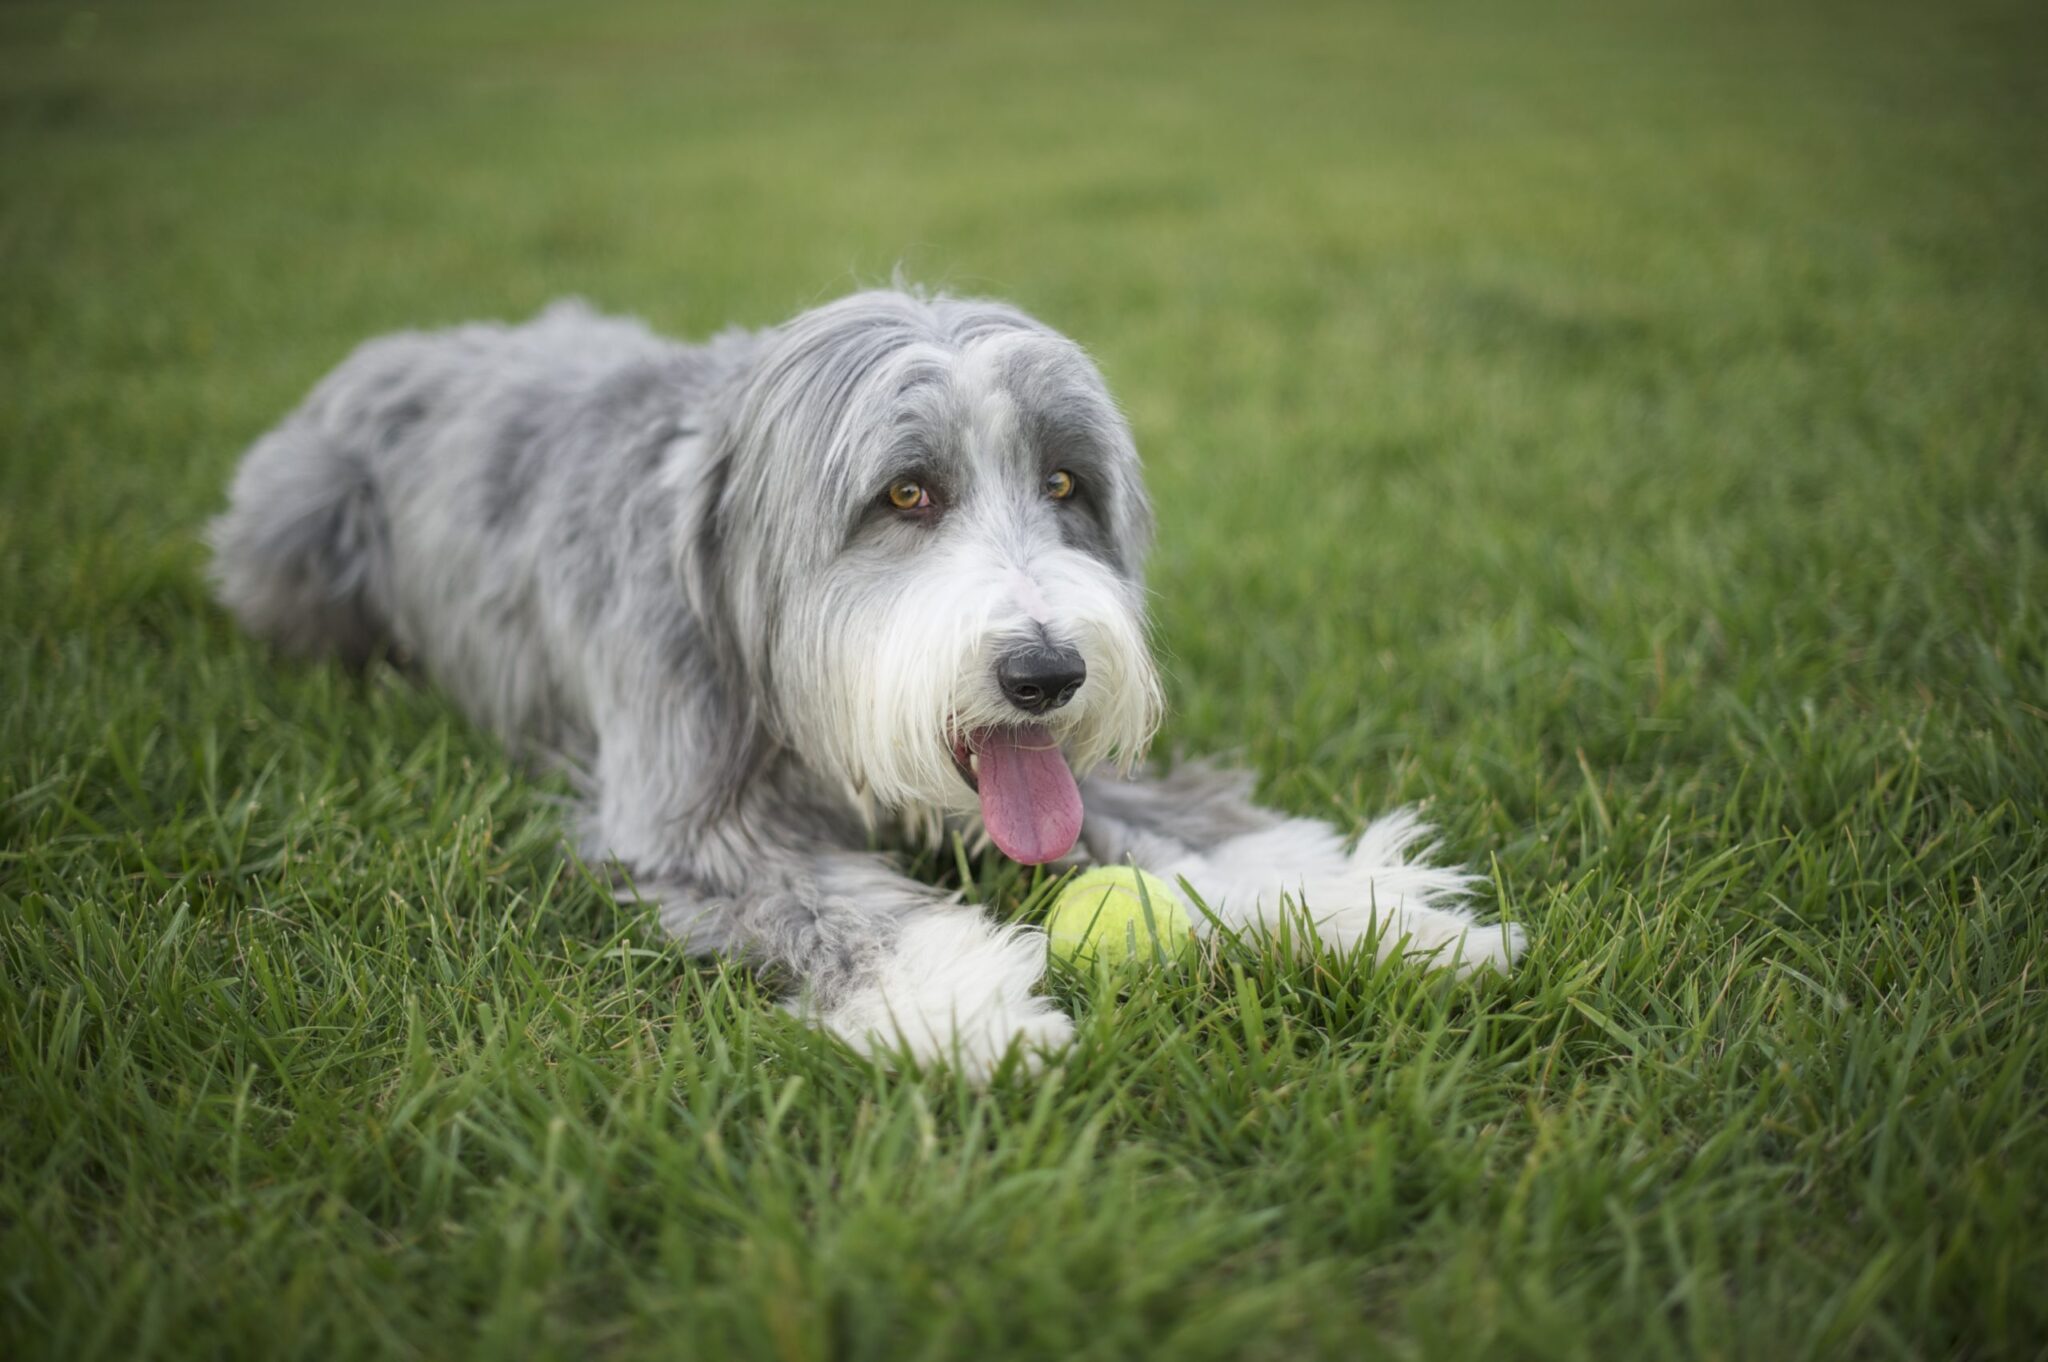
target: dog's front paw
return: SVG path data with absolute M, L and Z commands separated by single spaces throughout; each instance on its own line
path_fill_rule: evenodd
M 905 922 L 889 954 L 867 983 L 837 998 L 816 1015 L 817 1022 L 864 1053 L 884 1059 L 906 1053 L 916 1062 L 949 1064 L 976 1081 L 986 1080 L 1014 1049 L 1025 1068 L 1034 1068 L 1073 1039 L 1073 1022 L 1048 999 L 1033 992 L 1046 967 L 1043 934 L 1031 929 L 995 926 L 967 908 L 921 915 Z
M 1382 958 L 1396 954 L 1436 968 L 1450 968 L 1462 976 L 1487 969 L 1506 974 L 1526 946 L 1524 934 L 1518 924 L 1480 923 L 1462 906 L 1404 899 L 1389 903 L 1375 884 L 1371 890 L 1360 890 L 1347 899 L 1316 901 L 1312 889 L 1300 904 L 1322 945 L 1346 953 L 1367 939 L 1373 940 Z M 1341 901 L 1344 906 L 1329 908 L 1331 901 Z
M 1476 876 L 1426 861 L 1428 829 L 1412 811 L 1400 811 L 1373 822 L 1348 853 L 1334 829 L 1313 820 L 1293 820 L 1222 843 L 1192 868 L 1189 878 L 1203 892 L 1212 911 L 1229 926 L 1279 926 L 1286 905 L 1308 919 L 1322 945 L 1343 952 L 1370 938 L 1382 956 L 1397 954 L 1467 974 L 1483 968 L 1505 972 L 1524 949 L 1524 933 L 1514 924 L 1479 924 L 1465 902 Z

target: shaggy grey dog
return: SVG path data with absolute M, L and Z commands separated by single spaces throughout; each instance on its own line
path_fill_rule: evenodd
M 1349 850 L 1335 828 L 1266 811 L 1248 800 L 1250 779 L 1191 764 L 1161 778 L 1132 774 L 1161 715 L 1140 577 L 1151 522 L 1131 435 L 1098 373 L 1077 344 L 1002 304 L 878 290 L 846 298 L 773 329 L 686 346 L 570 302 L 526 324 L 395 335 L 365 344 L 245 456 L 211 538 L 217 594 L 251 631 L 297 652 L 362 660 L 381 648 L 412 660 L 474 717 L 529 753 L 565 759 L 586 781 L 582 849 L 621 867 L 686 946 L 788 971 L 799 1010 L 863 1050 L 943 1059 L 986 1074 L 1018 1043 L 1040 1053 L 1070 1036 L 1071 1022 L 1034 990 L 1045 968 L 1042 936 L 994 921 L 903 875 L 877 847 L 963 832 L 1022 862 L 1129 861 L 1193 886 L 1226 925 L 1276 920 L 1287 894 L 1340 949 L 1363 936 L 1461 968 L 1509 965 L 1522 943 L 1513 926 L 1479 927 L 1461 904 L 1470 876 L 1410 859 L 1427 830 L 1407 812 L 1376 820 Z

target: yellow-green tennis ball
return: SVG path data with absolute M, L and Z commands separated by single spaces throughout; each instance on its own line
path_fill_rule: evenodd
M 1176 889 L 1155 875 L 1128 867 L 1100 867 L 1081 874 L 1060 893 L 1045 923 L 1052 951 L 1064 960 L 1099 960 L 1114 964 L 1132 958 L 1152 960 L 1157 952 L 1170 958 L 1178 956 L 1193 940 L 1193 925 Z

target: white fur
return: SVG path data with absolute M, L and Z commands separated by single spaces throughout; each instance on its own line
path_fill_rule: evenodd
M 1031 638 L 1038 622 L 1082 653 L 1089 677 L 1072 702 L 1044 718 L 1078 776 L 1107 760 L 1125 768 L 1143 755 L 1162 708 L 1160 690 L 1132 593 L 1092 559 L 1056 544 L 1034 546 L 1029 562 L 1048 617 L 1037 622 L 1019 608 L 1011 582 L 1018 573 L 1011 554 L 960 524 L 957 540 L 919 581 L 888 597 L 851 589 L 838 607 L 857 623 L 808 637 L 832 700 L 793 717 L 795 742 L 813 760 L 837 774 L 848 789 L 880 809 L 972 814 L 979 804 L 955 768 L 952 739 L 976 729 L 1015 723 L 1019 715 L 994 684 L 994 659 L 1007 645 Z
M 1476 876 L 1410 858 L 1411 850 L 1426 855 L 1428 828 L 1411 810 L 1403 810 L 1373 821 L 1349 852 L 1334 828 L 1315 820 L 1293 819 L 1222 843 L 1204 855 L 1190 855 L 1162 870 L 1170 878 L 1185 877 L 1220 921 L 1234 929 L 1260 925 L 1276 929 L 1289 908 L 1309 919 L 1323 945 L 1344 952 L 1376 932 L 1381 958 L 1398 953 L 1467 973 L 1484 968 L 1506 971 L 1525 946 L 1521 929 L 1513 924 L 1480 924 L 1463 903 Z
M 815 1020 L 862 1052 L 884 1059 L 904 1051 L 917 1062 L 948 1062 L 976 1081 L 987 1078 L 1015 1047 L 1027 1068 L 1041 1062 L 1046 1052 L 1063 1047 L 1072 1038 L 1073 1022 L 1034 990 L 1045 971 L 1045 938 L 1035 929 L 995 925 L 973 909 L 964 907 L 921 914 L 905 922 L 892 950 L 867 986 L 844 997 Z

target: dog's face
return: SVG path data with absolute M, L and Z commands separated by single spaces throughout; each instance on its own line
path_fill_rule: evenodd
M 1107 758 L 1127 763 L 1140 755 L 1160 715 L 1160 691 L 1146 641 L 1141 571 L 1151 523 L 1130 433 L 1093 366 L 1074 343 L 997 304 L 861 294 L 806 314 L 764 338 L 722 413 L 694 552 L 703 610 L 723 613 L 725 647 L 760 640 L 742 664 L 772 738 L 872 810 L 977 813 L 1000 850 L 1025 863 L 1062 857 L 1078 836 L 1082 808 L 1074 777 Z

